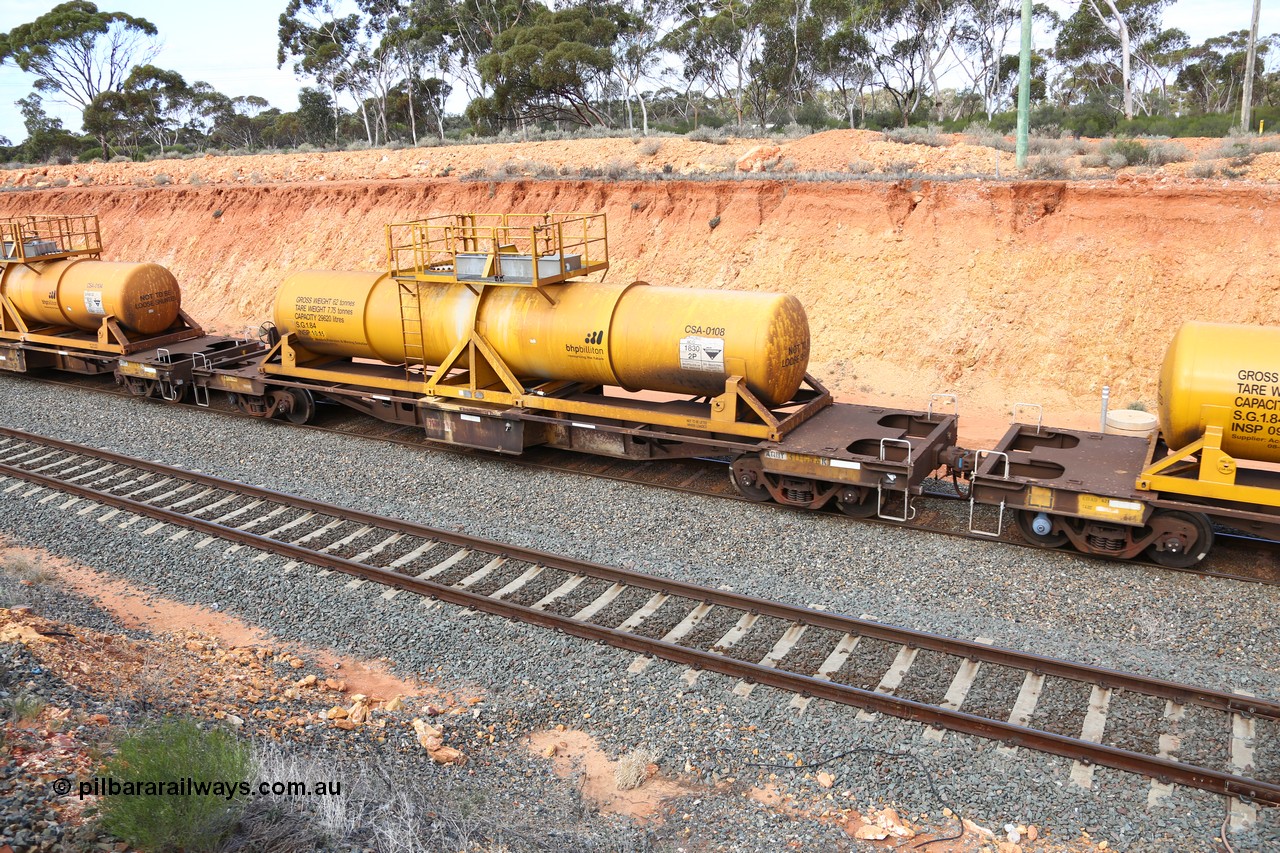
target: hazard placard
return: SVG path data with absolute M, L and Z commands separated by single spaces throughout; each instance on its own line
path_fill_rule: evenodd
M 724 338 L 718 338 L 691 336 L 680 339 L 680 363 L 682 369 L 696 371 L 724 373 Z

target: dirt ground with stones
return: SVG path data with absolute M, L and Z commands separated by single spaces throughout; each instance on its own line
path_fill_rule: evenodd
M 813 791 L 805 797 L 774 784 L 741 785 L 730 779 L 711 787 L 680 768 L 650 764 L 641 768 L 638 787 L 619 787 L 621 757 L 610 757 L 589 734 L 566 723 L 531 731 L 513 716 L 502 724 L 476 722 L 487 699 L 460 685 L 398 677 L 385 664 L 277 639 L 235 616 L 169 599 L 117 577 L 34 548 L 0 542 L 0 591 L 9 607 L 0 609 L 0 649 L 5 673 L 0 694 L 38 696 L 42 701 L 35 715 L 4 720 L 3 735 L 8 752 L 0 799 L 0 851 L 102 850 L 123 853 L 128 846 L 98 831 L 93 821 L 95 795 L 50 796 L 55 779 L 93 780 L 117 735 L 158 713 L 178 713 L 226 726 L 249 739 L 370 754 L 398 751 L 479 783 L 501 770 L 503 753 L 544 766 L 588 812 L 639 838 L 637 849 L 678 849 L 694 833 L 682 808 L 689 802 L 722 797 L 730 808 L 771 811 L 781 823 L 815 823 L 838 828 L 856 849 L 887 850 L 928 841 L 936 853 L 1016 853 L 1106 850 L 1106 840 L 1055 836 L 1052 815 L 1042 824 L 990 828 L 964 818 L 964 837 L 956 841 L 956 816 L 949 807 L 931 815 L 889 802 L 876 809 L 857 809 L 826 770 L 803 773 Z M 22 818 L 2 813 L 16 806 L 23 810 Z
M 1012 154 L 955 136 L 938 145 L 905 144 L 864 132 L 834 131 L 794 140 L 608 139 L 69 165 L 1 172 L 0 217 L 56 212 L 100 214 L 108 259 L 159 262 L 179 276 L 187 311 L 210 331 L 233 332 L 269 319 L 276 286 L 293 269 L 384 269 L 386 223 L 450 212 L 602 211 L 608 214 L 612 281 L 794 293 L 806 307 L 814 339 L 810 371 L 844 400 L 922 408 L 932 392 L 957 393 L 968 445 L 997 438 L 1015 401 L 1043 402 L 1048 422 L 1070 427 L 1096 424 L 1096 395 L 1107 384 L 1117 404 L 1153 404 L 1160 361 L 1173 330 L 1186 318 L 1266 324 L 1278 314 L 1280 154 L 1224 155 L 1222 140 L 1184 140 L 1191 159 L 1157 168 L 1100 169 L 1084 165 L 1088 152 L 1067 157 L 1074 180 L 1011 182 Z M 445 680 L 406 681 L 384 664 L 280 640 L 216 611 L 170 601 L 84 566 L 29 549 L 17 555 L 38 567 L 35 577 L 5 576 L 12 593 L 0 620 L 6 691 L 35 690 L 46 702 L 36 717 L 5 721 L 7 755 L 0 803 L 0 850 L 51 849 L 71 836 L 73 849 L 115 849 L 116 841 L 96 835 L 80 801 L 48 803 L 45 790 L 56 772 L 92 775 L 116 732 L 160 709 L 189 713 L 259 740 L 401 756 L 441 778 L 485 785 L 514 768 L 553 787 L 599 834 L 641 849 L 702 849 L 688 817 L 716 801 L 724 814 L 767 815 L 805 837 L 834 826 L 852 849 L 892 849 L 953 834 L 954 815 L 886 801 L 872 808 L 843 796 L 838 780 L 799 767 L 805 784 L 707 784 L 692 766 L 644 765 L 641 787 L 623 792 L 615 782 L 619 754 L 602 749 L 571 719 L 532 730 L 517 718 L 489 719 L 486 697 Z M 969 825 L 961 841 L 930 844 L 928 851 L 1105 850 L 1107 838 L 1062 837 L 1048 814 L 1010 827 Z M 1233 168 L 1231 180 L 1191 177 L 1196 164 Z M 526 805 L 544 788 L 514 793 Z

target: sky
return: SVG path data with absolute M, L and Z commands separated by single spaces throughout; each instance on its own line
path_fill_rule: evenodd
M 255 94 L 265 97 L 271 105 L 287 111 L 297 108 L 297 89 L 309 82 L 296 79 L 287 63 L 283 69 L 276 69 L 277 21 L 288 0 L 221 0 L 213 5 L 165 0 L 97 0 L 100 9 L 126 12 L 149 20 L 158 27 L 162 47 L 153 64 L 178 71 L 189 82 L 204 81 L 228 96 Z M 1194 43 L 1232 30 L 1249 28 L 1253 0 L 1176 0 L 1165 13 L 1166 26 L 1183 28 Z M 35 77 L 7 63 L 0 67 L 0 135 L 16 143 L 26 137 L 21 118 L 13 103 L 31 92 Z M 0 5 L 0 33 L 31 21 L 58 4 L 49 0 L 4 0 Z M 80 116 L 78 110 L 55 103 L 52 95 L 45 95 L 45 110 L 61 118 L 68 129 L 80 131 Z M 1280 3 L 1270 0 L 1263 5 L 1260 30 L 1263 35 L 1280 32 Z M 1046 0 L 1060 14 L 1069 14 L 1079 3 L 1068 0 Z

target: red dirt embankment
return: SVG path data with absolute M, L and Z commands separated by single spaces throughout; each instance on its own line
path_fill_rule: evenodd
M 383 268 L 385 223 L 452 211 L 600 210 L 608 213 L 613 280 L 643 279 L 655 284 L 791 291 L 807 306 L 813 333 L 812 372 L 847 399 L 923 407 L 932 391 L 958 392 L 966 420 L 998 422 L 1016 401 L 1042 402 L 1052 423 L 1096 423 L 1097 394 L 1110 383 L 1116 405 L 1153 400 L 1159 364 L 1172 333 L 1184 319 L 1268 323 L 1280 313 L 1277 189 L 1254 185 L 1172 185 L 1140 180 L 1107 183 L 875 182 L 818 183 L 774 181 L 460 181 L 450 178 L 369 182 L 119 189 L 91 188 L 0 194 L 0 216 L 42 212 L 98 212 L 109 259 L 156 261 L 171 268 L 185 287 L 185 308 L 210 329 L 231 331 L 269 319 L 275 286 L 288 272 L 305 268 Z

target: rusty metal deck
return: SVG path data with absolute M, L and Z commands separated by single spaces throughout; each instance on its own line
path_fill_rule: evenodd
M 1148 500 L 1152 494 L 1137 491 L 1135 484 L 1147 458 L 1148 439 L 1067 429 L 1039 427 L 1026 424 L 1013 424 L 992 451 L 984 453 L 976 466 L 975 481 L 1008 481 L 1133 500 Z M 1006 457 L 1008 477 L 1004 477 Z

